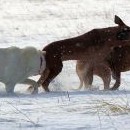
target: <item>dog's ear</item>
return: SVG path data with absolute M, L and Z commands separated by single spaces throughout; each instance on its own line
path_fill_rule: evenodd
M 126 27 L 125 23 L 120 19 L 122 18 L 120 18 L 116 15 L 115 14 L 115 19 L 114 20 L 115 24 L 118 24 L 120 26 L 124 26 L 125 25 Z
M 42 51 L 42 54 L 45 55 L 46 55 L 46 51 Z

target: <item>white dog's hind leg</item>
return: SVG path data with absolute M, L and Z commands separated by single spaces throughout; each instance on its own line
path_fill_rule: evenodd
M 31 88 L 31 90 L 27 89 L 32 92 L 30 93 L 32 94 L 37 94 L 38 92 L 38 88 L 39 86 L 36 81 L 35 81 L 31 79 L 27 79 L 23 81 L 22 84 L 27 84 L 32 86 L 33 87 L 33 91 Z
M 14 91 L 15 83 L 7 83 L 9 84 L 5 84 L 5 87 L 7 94 L 14 94 Z

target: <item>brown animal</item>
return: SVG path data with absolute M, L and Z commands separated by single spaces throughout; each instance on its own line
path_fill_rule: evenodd
M 49 87 L 48 89 L 49 84 L 62 70 L 63 65 L 62 62 L 68 60 L 87 60 L 88 64 L 93 66 L 94 64 L 103 62 L 113 50 L 116 47 L 129 45 L 130 44 L 128 40 L 130 39 L 130 27 L 129 27 L 123 23 L 123 21 L 117 16 L 115 16 L 115 23 L 119 24 L 117 25 L 119 26 L 105 28 L 99 29 L 94 29 L 84 34 L 73 38 L 57 41 L 50 44 L 46 46 L 43 50 L 46 51 L 46 58 L 45 56 L 46 62 L 46 69 L 43 73 L 38 82 L 38 84 L 41 84 L 44 89 L 49 92 Z
M 93 80 L 93 75 L 96 75 L 102 78 L 104 85 L 104 89 L 106 89 L 104 90 L 109 89 L 111 78 L 111 70 L 108 65 L 107 63 L 103 62 L 104 63 L 94 64 L 94 66 L 90 66 L 87 61 L 84 61 L 78 60 L 76 64 L 76 71 L 80 81 L 80 85 L 78 89 L 81 89 L 84 84 L 85 88 L 91 88 L 91 87 Z
M 121 83 L 121 72 L 125 72 L 130 70 L 130 47 L 128 46 L 120 48 L 119 47 L 115 48 L 114 49 L 111 53 L 110 52 L 109 58 L 106 59 L 105 63 L 99 64 L 94 65 L 93 67 L 88 65 L 87 61 L 80 61 L 82 60 L 77 61 L 76 67 L 76 71 L 80 80 L 80 85 L 79 89 L 81 89 L 84 82 L 85 87 L 88 87 L 92 85 L 93 80 L 93 76 L 94 74 L 97 75 L 102 78 L 102 79 L 104 83 L 104 89 L 109 89 L 114 90 L 118 89 Z M 112 76 L 116 81 L 113 87 L 111 88 L 110 89 L 111 74 L 112 72 Z

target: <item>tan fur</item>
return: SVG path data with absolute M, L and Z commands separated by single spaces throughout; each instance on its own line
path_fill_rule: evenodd
M 79 61 L 81 60 L 77 61 L 76 67 L 76 71 L 78 76 L 80 80 L 80 84 L 79 88 L 80 90 L 83 86 L 84 84 L 85 88 L 91 88 L 91 87 L 93 80 L 93 75 L 96 75 L 100 77 L 101 78 L 102 78 L 104 85 L 104 89 L 109 89 L 111 78 L 111 71 L 107 64 L 103 63 L 97 64 L 92 65 L 94 66 L 89 66 L 88 62 L 86 61 Z

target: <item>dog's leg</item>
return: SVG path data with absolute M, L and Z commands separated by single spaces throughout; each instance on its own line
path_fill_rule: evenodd
M 38 84 L 42 84 L 47 78 L 50 72 L 50 71 L 47 67 L 45 70 L 38 81 L 37 82 Z
M 5 87 L 7 94 L 9 94 L 13 95 L 14 93 L 14 91 L 15 83 L 10 82 L 12 83 L 7 83 L 6 82 Z
M 120 71 L 115 71 L 115 72 L 114 76 L 116 77 L 114 77 L 116 81 L 113 87 L 109 89 L 112 90 L 117 90 L 119 88 L 121 79 L 120 80 L 121 75 Z
M 84 77 L 84 82 L 85 88 L 89 88 L 90 90 L 93 80 L 93 67 L 89 68 L 91 67 L 89 67 L 86 72 L 85 76 Z
M 103 81 L 104 85 L 104 90 L 109 90 L 110 88 L 111 76 L 112 75 L 106 75 L 105 77 L 101 77 Z
M 81 89 L 83 85 L 83 75 L 78 75 L 80 82 L 79 88 L 77 89 Z
M 42 84 L 41 84 L 43 88 L 46 92 L 49 92 L 49 88 L 48 87 L 50 82 L 59 74 L 62 70 L 63 65 L 61 61 L 60 62 L 58 60 L 57 64 L 52 68 L 49 68 L 49 75 L 48 76 Z
M 83 78 L 84 80 L 84 72 L 80 72 L 82 71 L 76 69 L 77 74 L 80 81 L 80 84 L 78 88 L 76 89 L 81 89 L 83 85 L 83 80 L 84 82 Z
M 84 82 L 83 78 L 84 80 L 84 74 L 86 73 L 82 71 L 84 70 L 80 70 L 77 65 L 76 67 L 76 72 L 80 81 L 80 84 L 78 89 L 81 89 L 83 85 L 83 80 Z
M 99 66 L 98 69 L 98 73 L 97 74 L 103 81 L 104 86 L 104 90 L 106 90 L 110 89 L 111 75 L 111 71 L 109 67 L 105 65 L 103 65 L 103 64 Z
M 27 90 L 31 92 L 31 94 L 37 94 L 38 92 L 38 90 L 39 84 L 35 81 L 31 79 L 27 79 L 22 82 L 20 83 L 25 84 L 27 84 L 32 86 L 33 87 L 29 87 Z

